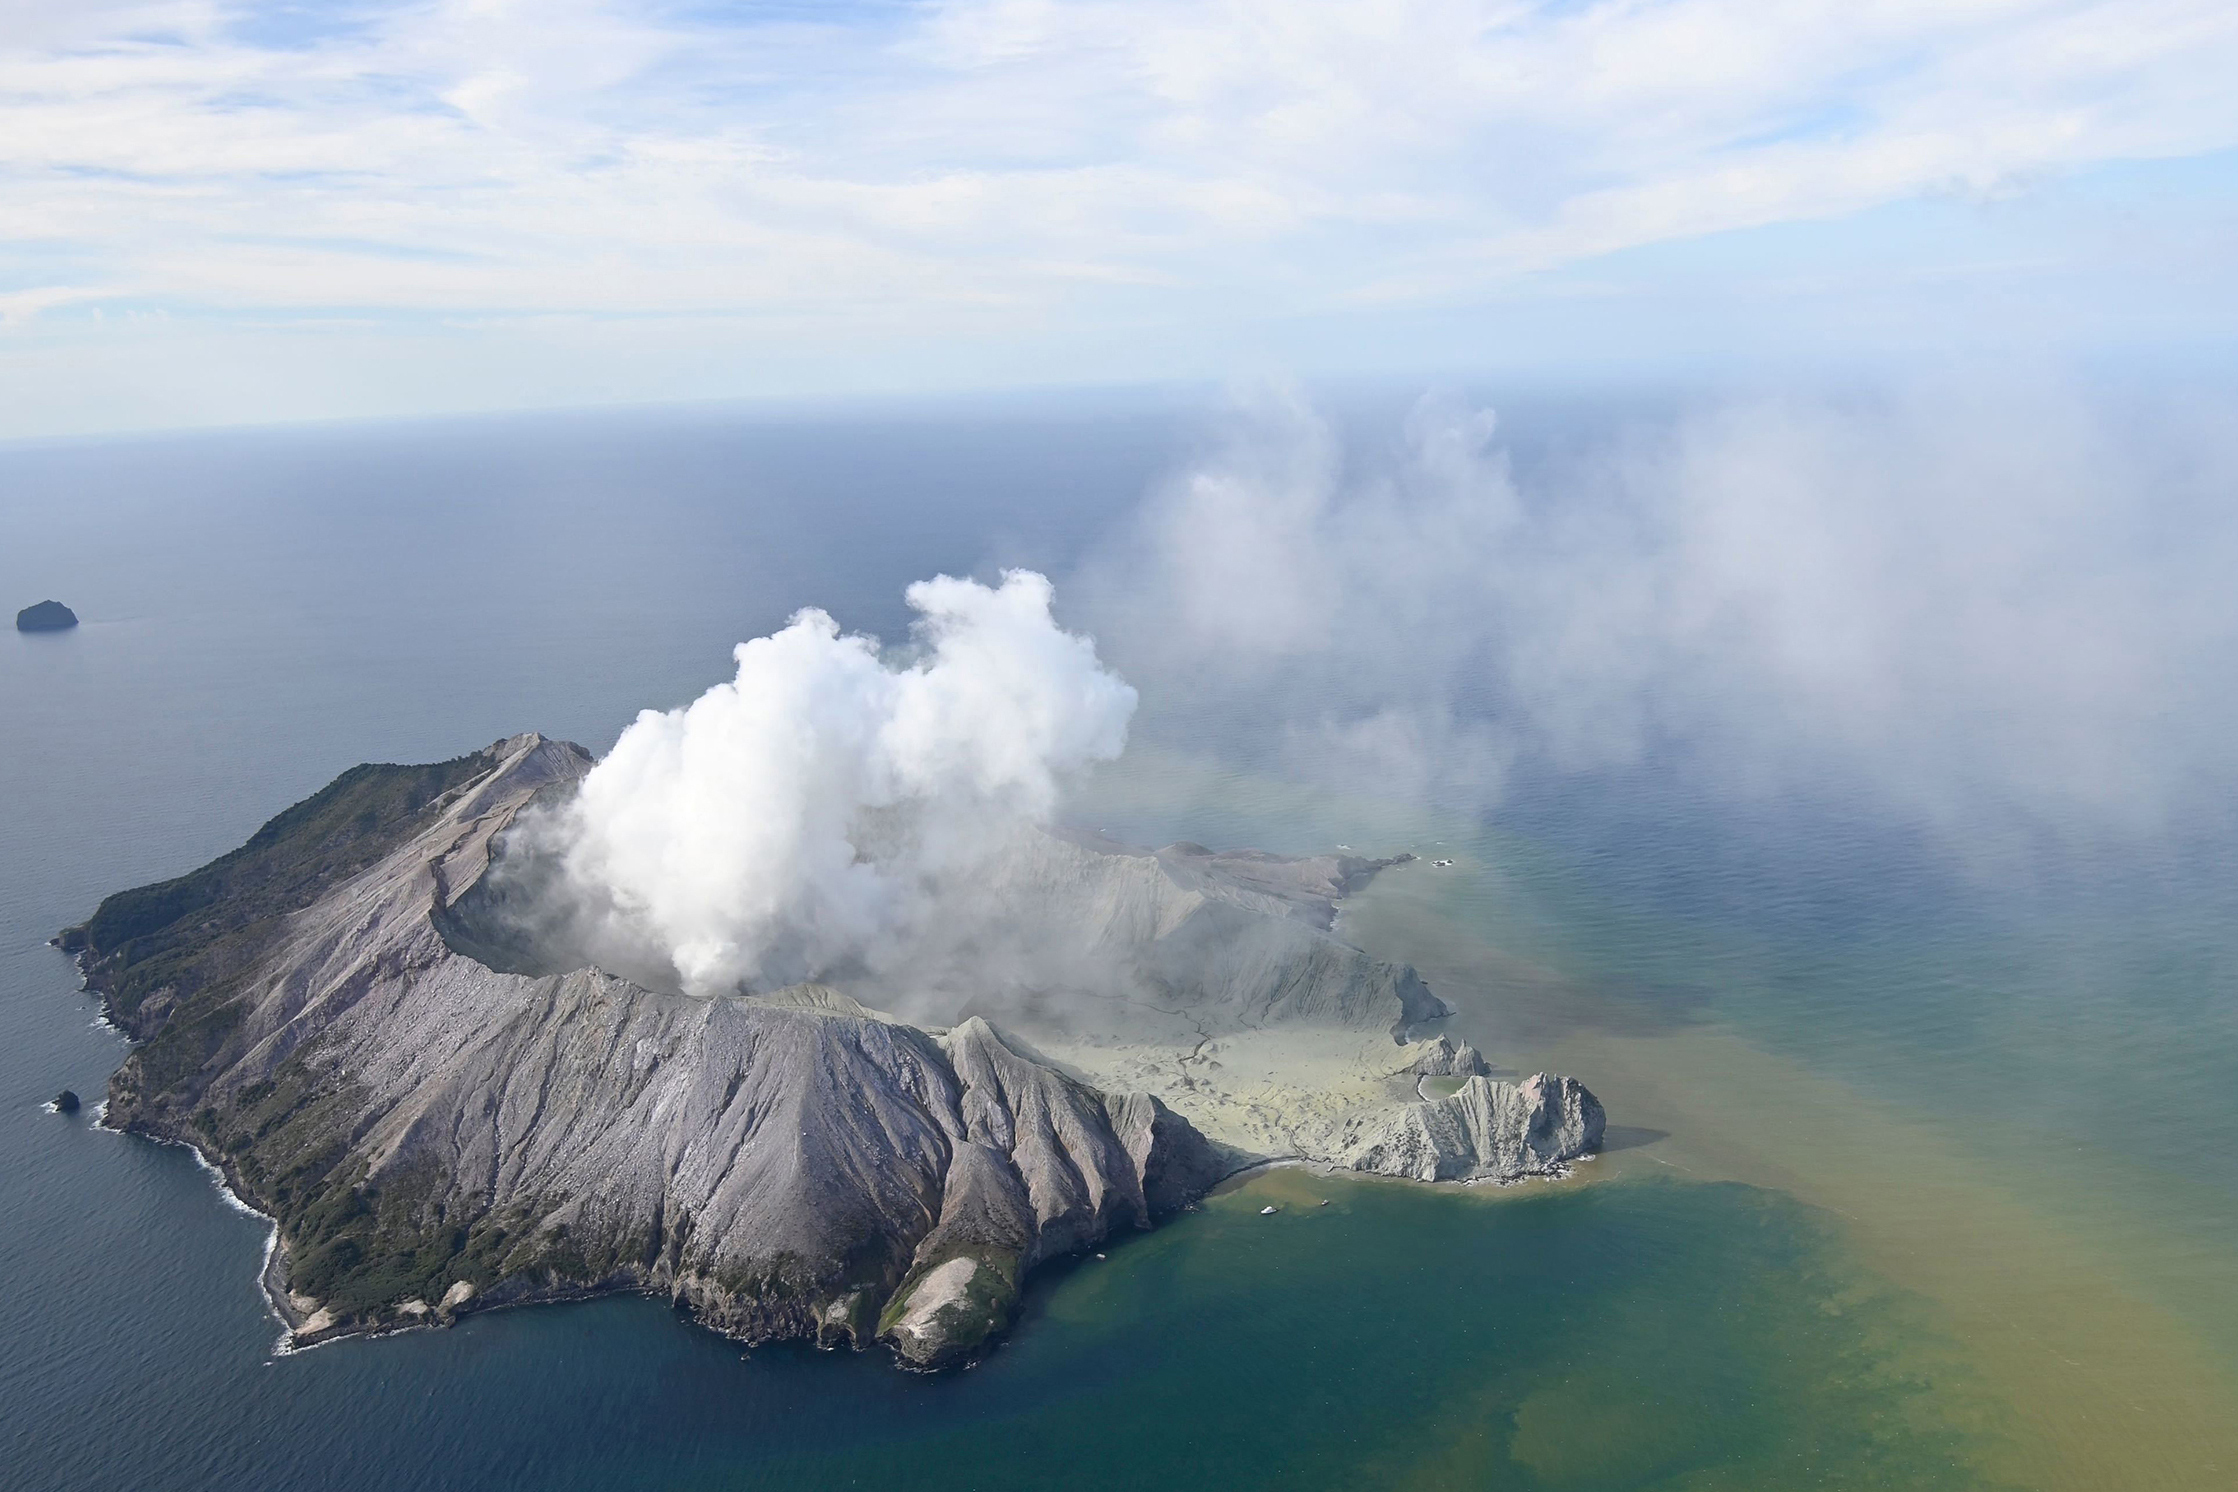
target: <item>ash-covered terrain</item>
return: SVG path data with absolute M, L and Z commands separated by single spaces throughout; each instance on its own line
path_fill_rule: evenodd
M 296 1341 L 449 1319 L 493 1305 L 621 1290 L 657 1292 L 744 1341 L 888 1342 L 906 1364 L 933 1368 L 965 1361 L 1007 1327 L 1033 1265 L 1157 1223 L 1231 1172 L 1265 1158 L 1293 1158 L 1426 1181 L 1547 1175 L 1599 1145 L 1601 1106 L 1572 1079 L 1493 1082 L 1476 1052 L 1406 1038 L 1451 1012 L 1410 969 L 1376 960 L 1330 933 L 1338 899 L 1393 862 L 1215 853 L 1187 843 L 1152 852 L 1035 829 L 976 867 L 971 911 L 922 931 L 908 958 L 846 967 L 827 982 L 690 992 L 652 967 L 612 973 L 586 956 L 535 852 L 534 816 L 567 805 L 594 763 L 582 748 L 526 734 L 436 766 L 360 766 L 267 825 L 241 849 L 183 878 L 116 895 L 60 939 L 136 1047 L 111 1082 L 106 1123 L 197 1147 L 278 1230 L 265 1284 Z M 1427 1072 L 1463 1079 L 1450 1097 L 1417 1093 Z

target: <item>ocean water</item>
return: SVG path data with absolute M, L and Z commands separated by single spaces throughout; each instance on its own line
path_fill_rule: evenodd
M 739 1349 L 644 1299 L 531 1309 L 282 1357 L 254 1284 L 265 1228 L 227 1203 L 189 1153 L 114 1135 L 41 1107 L 62 1086 L 94 1099 L 123 1050 L 45 939 L 111 890 L 190 869 L 357 760 L 434 760 L 532 726 L 602 749 L 638 707 L 678 703 L 728 671 L 727 649 L 808 603 L 893 638 L 909 579 L 1028 562 L 1061 575 L 1198 437 L 1190 409 L 1148 402 L 758 417 L 712 410 L 0 449 L 0 600 L 64 599 L 85 624 L 59 637 L 0 635 L 0 1385 L 0 1462 L 22 1487 L 1102 1487 L 1718 1488 L 2008 1486 L 2225 1487 L 2238 1479 L 2238 986 L 2232 873 L 2206 846 L 2016 887 L 1958 873 L 1938 853 L 1837 811 L 1733 813 L 1653 780 L 1538 783 L 1481 821 L 1255 778 L 1184 738 L 1144 740 L 1083 806 L 1115 831 L 1275 847 L 1434 845 L 1457 865 L 1393 872 L 1347 912 L 1347 935 L 1420 965 L 1497 1063 L 1579 1074 L 1609 1105 L 1612 1151 L 1568 1183 L 1458 1192 L 1264 1172 L 1169 1226 L 1038 1278 L 1015 1338 L 970 1372 L 930 1381 L 895 1373 L 881 1356 Z

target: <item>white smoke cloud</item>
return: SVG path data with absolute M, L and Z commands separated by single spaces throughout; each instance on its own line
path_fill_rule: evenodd
M 1161 489 L 1083 578 L 1089 618 L 1115 662 L 1152 692 L 1156 716 L 1316 779 L 1473 807 L 1497 801 L 1517 769 L 1619 769 L 1651 757 L 1721 791 L 1851 793 L 1929 823 L 1969 829 L 1988 815 L 2085 829 L 2153 833 L 2238 782 L 2232 697 L 2219 683 L 2238 638 L 2238 453 L 2223 407 L 1958 380 L 1862 395 L 1731 400 L 1604 433 L 1517 474 L 1489 412 L 1438 397 L 1417 404 L 1394 449 L 1365 448 L 1294 394 L 1249 403 L 1214 452 Z
M 884 659 L 874 638 L 843 633 L 824 611 L 804 609 L 781 631 L 736 647 L 737 675 L 682 709 L 643 712 L 583 782 L 580 795 L 542 827 L 575 890 L 605 922 L 587 940 L 608 947 L 630 943 L 669 962 L 689 992 L 781 985 L 856 965 L 902 940 L 928 912 L 944 879 L 968 875 L 1013 834 L 1053 813 L 1067 778 L 1122 751 L 1137 693 L 1099 662 L 1091 639 L 1063 631 L 1051 616 L 1052 586 L 1041 574 L 1011 570 L 995 588 L 943 575 L 908 587 L 917 650 L 909 662 Z

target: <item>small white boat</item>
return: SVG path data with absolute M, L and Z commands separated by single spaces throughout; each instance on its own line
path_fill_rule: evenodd
M 1260 1215 L 1265 1216 L 1274 1214 L 1280 1211 L 1279 1207 L 1271 1205 L 1262 1208 Z
M 1097 1253 L 1093 1256 L 1098 1260 L 1105 1260 L 1107 1256 L 1103 1253 Z

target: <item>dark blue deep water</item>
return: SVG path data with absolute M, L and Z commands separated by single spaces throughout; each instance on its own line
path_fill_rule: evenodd
M 0 1482 L 29 1489 L 410 1488 L 1660 1487 L 2225 1485 L 2219 1436 L 2238 1418 L 2238 1053 L 2230 885 L 2207 856 L 1995 894 L 1899 836 L 1814 808 L 1742 821 L 1658 782 L 1527 785 L 1494 821 L 1445 824 L 1471 878 L 1397 885 L 1360 925 L 1434 975 L 1488 1031 L 1584 1072 L 1626 1138 L 1586 1184 L 1461 1195 L 1270 1173 L 1162 1230 L 1041 1278 L 1013 1341 L 969 1373 L 925 1381 L 866 1356 L 740 1350 L 645 1299 L 534 1309 L 282 1357 L 254 1283 L 265 1227 L 228 1204 L 193 1158 L 42 1107 L 63 1086 L 97 1099 L 122 1050 L 47 939 L 110 892 L 197 866 L 356 761 L 442 759 L 529 727 L 604 748 L 639 707 L 679 703 L 729 672 L 728 648 L 815 603 L 849 626 L 900 637 L 908 581 L 1029 563 L 1061 576 L 1200 435 L 1189 411 L 1143 402 L 776 417 L 700 411 L 174 438 L 0 449 L 0 604 L 63 599 L 84 624 L 60 636 L 0 636 Z M 1198 837 L 1314 837 L 1253 787 L 1149 810 L 1136 783 L 1137 824 Z M 2117 1375 L 2153 1404 L 2125 1407 L 2104 1380 L 2061 1376 L 2113 1341 L 2147 1364 Z

